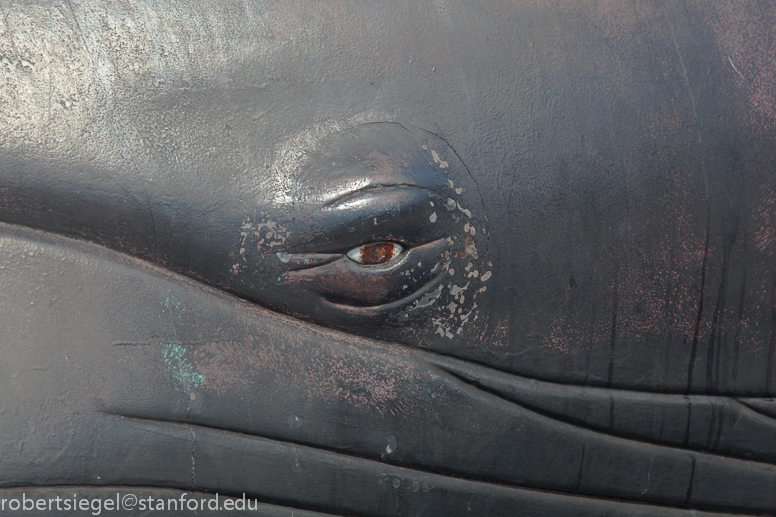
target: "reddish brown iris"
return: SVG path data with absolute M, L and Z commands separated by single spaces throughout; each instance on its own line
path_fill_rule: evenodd
M 376 265 L 385 263 L 391 260 L 395 255 L 395 247 L 393 242 L 378 242 L 375 243 L 364 245 L 360 248 L 360 263 L 367 265 Z

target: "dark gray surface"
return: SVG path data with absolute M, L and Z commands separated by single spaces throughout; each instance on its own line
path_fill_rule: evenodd
M 681 515 L 687 509 L 756 514 L 776 512 L 776 446 L 773 373 L 776 351 L 776 177 L 774 148 L 776 59 L 773 51 L 772 5 L 754 2 L 437 2 L 349 2 L 288 3 L 0 2 L 0 214 L 3 236 L 0 248 L 2 485 L 125 485 L 251 494 L 272 504 L 345 515 L 565 514 Z M 344 255 L 358 245 L 385 240 L 402 244 L 406 254 L 384 267 L 360 267 Z

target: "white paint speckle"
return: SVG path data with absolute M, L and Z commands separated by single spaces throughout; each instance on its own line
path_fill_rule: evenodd
M 480 279 L 483 281 L 483 282 L 488 280 L 492 275 L 491 271 L 488 271 L 482 275 Z
M 456 194 L 461 194 L 463 190 L 463 189 L 459 187 L 455 189 Z
M 431 207 L 434 207 L 435 206 L 433 201 L 431 201 L 429 202 Z
M 448 274 L 449 272 L 450 276 L 453 276 L 455 274 L 455 270 L 452 268 L 451 267 L 448 271 Z
M 432 223 L 436 222 L 437 218 L 437 216 L 435 212 L 433 212 L 429 218 L 430 222 Z
M 289 253 L 281 252 L 276 253 L 276 254 L 281 262 L 286 263 L 290 262 L 291 256 Z
M 250 232 L 246 231 L 241 231 L 240 234 L 242 237 L 241 245 L 245 247 L 246 241 L 249 237 L 258 239 L 256 245 L 257 249 L 261 250 L 266 247 L 270 248 L 284 244 L 288 236 L 288 231 L 286 227 L 277 225 L 274 221 L 266 220 L 255 224 L 245 221 L 241 227 L 241 230 L 252 230 Z
M 447 182 L 447 186 L 452 189 L 454 188 L 454 184 L 453 181 L 448 179 Z

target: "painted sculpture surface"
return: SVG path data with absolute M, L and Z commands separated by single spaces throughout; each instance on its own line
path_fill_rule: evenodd
M 113 494 L 119 486 L 150 494 L 212 493 L 261 499 L 260 515 L 766 515 L 776 513 L 776 195 L 774 7 L 764 2 L 453 1 L 373 2 L 16 2 L 2 0 L 0 15 L 0 498 L 34 490 L 46 494 Z

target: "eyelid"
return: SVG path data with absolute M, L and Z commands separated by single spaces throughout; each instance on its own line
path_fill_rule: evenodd
M 450 230 L 438 219 L 445 199 L 432 191 L 422 188 L 395 187 L 391 188 L 384 187 L 344 199 L 337 200 L 338 204 L 313 211 L 302 219 L 304 226 L 303 238 L 296 242 L 287 242 L 285 247 L 299 253 L 344 253 L 356 246 L 383 240 L 406 243 L 413 247 L 446 236 Z
M 338 254 L 293 253 L 277 252 L 277 258 L 284 264 L 286 264 L 288 270 L 291 271 L 315 268 L 321 266 L 328 264 L 342 257 Z
M 369 204 L 373 200 L 378 200 L 382 197 L 390 196 L 396 194 L 402 194 L 410 198 L 419 197 L 423 200 L 423 195 L 435 198 L 442 197 L 436 192 L 426 187 L 410 184 L 375 184 L 349 192 L 329 201 L 322 206 L 322 209 L 328 211 L 335 210 L 347 210 L 355 207 L 359 208 Z

